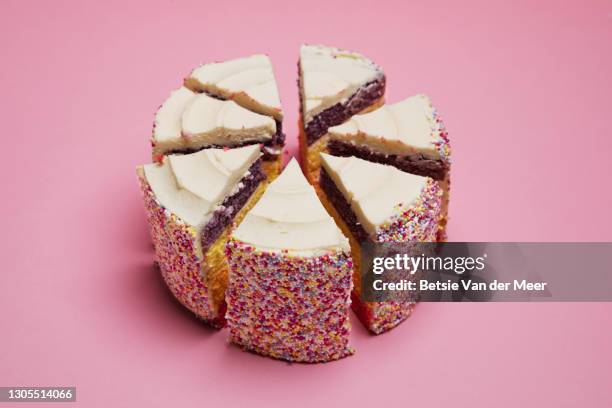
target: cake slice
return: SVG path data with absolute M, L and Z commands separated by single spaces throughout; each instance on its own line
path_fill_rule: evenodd
M 238 224 L 248 209 L 252 207 L 263 191 L 265 176 L 262 170 L 262 156 L 259 145 L 251 145 L 240 148 L 227 150 L 211 148 L 190 154 L 165 156 L 161 163 L 148 164 L 137 168 L 137 173 L 144 200 L 146 212 L 155 251 L 155 258 L 165 282 L 176 298 L 186 307 L 210 325 L 221 328 L 224 324 L 225 306 L 224 295 L 227 284 L 228 267 L 224 252 L 226 242 L 233 224 Z
M 371 162 L 354 157 L 336 157 L 322 152 L 320 186 L 324 196 L 322 201 L 350 241 L 352 258 L 354 262 L 354 288 L 352 294 L 352 306 L 362 323 L 372 332 L 378 334 L 395 327 L 410 315 L 414 303 L 394 301 L 384 302 L 364 302 L 361 298 L 361 277 L 360 270 L 361 246 L 366 243 L 403 242 L 430 242 L 436 239 L 441 202 L 441 191 L 437 182 L 433 179 L 403 172 L 391 166 Z
M 299 69 L 299 86 L 301 107 L 300 144 L 302 163 L 306 170 L 306 174 L 311 182 L 318 180 L 319 152 L 325 147 L 327 128 L 342 123 L 355 114 L 374 108 L 382 104 L 385 89 L 386 79 L 382 69 L 364 56 L 356 53 L 331 47 L 312 45 L 303 45 L 300 52 Z
M 230 333 L 230 341 L 248 350 L 276 358 L 300 362 L 322 362 L 338 359 L 353 353 L 348 345 L 350 326 L 349 318 L 352 265 L 349 243 L 320 202 L 313 187 L 308 183 L 294 158 L 277 179 L 271 183 L 265 193 L 233 233 L 227 245 L 227 252 L 230 268 L 229 284 L 226 297 L 228 308 L 226 316 Z
M 223 100 L 233 100 L 247 109 L 275 118 L 280 122 L 283 118 L 282 108 L 271 62 L 268 56 L 260 54 L 227 61 L 204 64 L 193 70 L 184 82 L 186 87 L 198 93 L 204 92 Z
M 276 123 L 276 131 L 272 139 L 264 147 L 269 162 L 273 158 L 277 160 L 277 171 L 280 171 L 280 162 L 285 141 L 285 136 L 282 131 L 283 114 L 277 85 L 271 62 L 268 56 L 260 54 L 227 61 L 204 64 L 194 69 L 184 81 L 184 86 L 196 93 L 205 93 L 222 100 L 232 100 L 241 106 L 251 111 L 273 118 Z
M 329 138 L 328 152 L 336 156 L 354 156 L 374 162 L 391 165 L 403 171 L 432 178 L 438 181 L 443 194 L 437 239 L 443 242 L 446 238 L 450 183 L 450 148 L 448 136 L 443 123 L 428 97 L 424 95 L 416 95 L 395 104 L 386 105 L 374 111 L 354 116 L 345 123 L 328 129 Z
M 261 144 L 263 153 L 264 169 L 268 174 L 275 175 L 280 169 L 281 152 L 276 150 L 275 139 L 277 130 L 275 120 L 271 117 L 253 112 L 239 105 L 233 101 L 225 101 L 214 98 L 206 94 L 197 94 L 186 88 L 182 87 L 172 93 L 166 102 L 161 106 L 156 115 L 152 139 L 153 153 L 154 160 L 158 161 L 162 159 L 163 155 L 192 153 L 203 149 L 224 147 L 231 148 L 254 144 Z

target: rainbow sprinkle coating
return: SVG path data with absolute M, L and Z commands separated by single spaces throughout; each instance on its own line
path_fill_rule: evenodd
M 378 227 L 376 231 L 376 242 L 410 242 L 412 241 L 421 242 L 435 241 L 435 235 L 437 231 L 437 223 L 440 213 L 442 192 L 438 182 L 432 179 L 428 178 L 418 198 L 411 207 L 404 209 L 399 204 L 396 208 L 399 213 L 392 217 L 390 221 Z
M 230 239 L 226 247 L 230 268 L 229 286 L 226 293 L 227 311 L 226 318 L 230 333 L 230 341 L 250 351 L 288 361 L 312 363 L 336 360 L 352 354 L 353 350 L 348 344 L 350 329 L 349 311 L 351 302 L 350 295 L 352 288 L 352 261 L 350 255 L 342 251 L 336 252 L 330 251 L 318 256 L 301 256 L 284 251 L 280 252 L 261 251 L 241 241 Z
M 195 228 L 186 224 L 159 203 L 145 177 L 140 172 L 138 177 L 145 206 L 151 236 L 155 250 L 155 259 L 159 266 L 162 277 L 173 294 L 182 304 L 213 327 L 222 327 L 224 323 L 223 310 L 215 311 L 211 305 L 208 288 L 203 278 L 202 270 L 203 258 L 198 254 L 197 237 L 197 232 Z
M 447 239 L 446 225 L 448 221 L 448 208 L 450 197 L 450 182 L 451 150 L 449 138 L 445 125 L 437 110 L 434 107 L 433 112 L 434 123 L 433 132 L 438 134 L 434 143 L 434 144 L 442 159 L 445 163 L 447 167 L 447 172 L 442 185 L 443 194 L 442 203 L 442 208 L 439 217 L 439 227 L 436 239 L 439 242 L 445 242 Z
M 394 328 L 409 317 L 416 303 L 411 302 L 387 301 L 385 302 L 372 302 L 362 303 L 360 306 L 362 310 L 356 311 L 369 330 L 375 334 L 380 334 Z
M 450 165 L 450 158 L 451 152 L 450 143 L 447 130 L 444 123 L 437 110 L 434 108 L 432 113 L 434 120 L 434 124 L 432 132 L 437 135 L 433 143 L 439 153 L 442 160 L 448 165 Z
M 413 206 L 405 210 L 398 207 L 399 213 L 388 223 L 380 227 L 377 231 L 377 242 L 435 242 L 438 229 L 438 221 L 440 217 L 441 203 L 443 193 L 438 182 L 429 178 L 419 197 Z M 409 302 L 387 301 L 389 302 L 368 302 L 360 304 L 358 313 L 369 330 L 377 334 L 384 332 L 396 326 L 410 316 L 415 303 Z

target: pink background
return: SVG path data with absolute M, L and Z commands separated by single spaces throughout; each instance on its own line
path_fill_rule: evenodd
M 149 139 L 154 110 L 197 63 L 265 52 L 273 59 L 286 115 L 285 123 L 291 154 L 295 154 L 297 113 L 296 66 L 300 42 L 323 43 L 361 51 L 383 66 L 388 76 L 388 101 L 394 102 L 417 92 L 428 93 L 443 114 L 452 138 L 454 166 L 450 232 L 451 240 L 606 241 L 612 238 L 610 175 L 611 134 L 609 129 L 612 61 L 612 3 L 604 1 L 421 2 L 347 1 L 300 2 L 260 1 L 236 5 L 229 1 L 163 1 L 35 2 L 3 0 L 0 4 L 0 77 L 3 154 L 0 166 L 2 224 L 0 291 L 0 385 L 77 385 L 79 403 L 84 406 L 311 406 L 452 406 L 611 406 L 612 304 L 420 304 L 411 320 L 388 334 L 372 338 L 355 320 L 353 340 L 356 356 L 326 365 L 293 365 L 252 355 L 226 344 L 226 333 L 206 329 L 173 301 L 152 267 L 153 256 L 133 167 L 150 159 Z

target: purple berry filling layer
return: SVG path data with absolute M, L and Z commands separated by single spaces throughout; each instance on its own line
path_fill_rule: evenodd
M 361 243 L 368 241 L 370 238 L 368 234 L 359 222 L 356 215 L 351 208 L 350 204 L 344 197 L 324 168 L 321 168 L 320 182 L 320 186 L 325 193 L 329 201 L 334 207 L 348 227 L 357 241 Z
M 318 114 L 310 121 L 305 126 L 306 140 L 309 146 L 326 133 L 329 127 L 335 126 L 344 122 L 354 115 L 358 113 L 372 105 L 384 95 L 386 83 L 386 76 L 382 76 L 377 79 L 368 83 L 363 86 L 344 103 L 338 103 L 324 110 Z
M 266 178 L 261 165 L 262 160 L 258 159 L 249 169 L 247 175 L 239 181 L 240 187 L 236 193 L 227 197 L 213 214 L 211 218 L 203 228 L 201 235 L 201 241 L 203 252 L 215 242 L 223 232 L 231 223 L 236 215 L 246 203 L 262 181 Z
M 373 162 L 390 165 L 409 173 L 432 178 L 436 180 L 443 180 L 449 169 L 447 164 L 442 159 L 431 159 L 419 153 L 401 156 L 397 155 L 387 155 L 373 150 L 366 146 L 359 146 L 351 143 L 335 140 L 330 140 L 328 144 L 329 151 L 331 155 L 348 157 L 353 156 Z

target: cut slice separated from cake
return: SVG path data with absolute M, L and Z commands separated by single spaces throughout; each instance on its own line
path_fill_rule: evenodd
M 374 162 L 390 165 L 409 173 L 433 178 L 438 181 L 443 192 L 441 217 L 437 239 L 441 241 L 446 239 L 450 183 L 450 144 L 445 127 L 429 97 L 419 94 L 394 104 L 387 104 L 374 111 L 354 116 L 346 122 L 328 129 L 329 139 L 327 149 L 334 156 L 354 156 Z
M 273 166 L 278 174 L 282 152 L 276 150 L 275 137 L 277 129 L 275 120 L 271 117 L 253 112 L 239 105 L 233 101 L 226 101 L 214 98 L 206 94 L 197 94 L 186 88 L 182 87 L 172 93 L 166 102 L 161 106 L 156 115 L 152 138 L 153 154 L 154 160 L 158 161 L 162 159 L 164 155 L 190 153 L 209 148 L 232 148 L 255 144 L 261 145 L 265 172 Z
M 321 153 L 320 186 L 323 195 L 322 202 L 349 239 L 354 266 L 353 309 L 366 327 L 374 333 L 378 334 L 395 327 L 410 315 L 414 303 L 393 301 L 385 302 L 364 302 L 361 296 L 361 277 L 360 270 L 361 248 L 363 244 L 393 242 L 432 242 L 436 240 L 441 207 L 441 191 L 438 182 L 430 178 L 403 172 L 392 166 L 376 163 L 353 157 L 340 157 Z
M 207 93 L 220 99 L 233 100 L 242 106 L 252 111 L 273 117 L 279 121 L 283 120 L 283 114 L 278 90 L 271 62 L 267 55 L 257 54 L 248 57 L 220 62 L 204 64 L 193 70 L 184 82 L 186 87 L 198 93 Z
M 348 344 L 350 328 L 350 295 L 352 288 L 352 263 L 348 241 L 320 202 L 314 189 L 306 180 L 294 158 L 277 179 L 271 183 L 261 198 L 231 235 L 227 247 L 230 274 L 227 295 L 227 321 L 230 333 L 230 341 L 250 351 L 280 359 L 299 362 L 322 362 L 342 358 L 353 352 Z
M 383 103 L 386 82 L 386 78 L 382 69 L 361 54 L 336 48 L 319 45 L 303 45 L 300 50 L 299 71 L 299 85 L 301 109 L 300 128 L 300 147 L 303 161 L 308 179 L 314 182 L 318 176 L 319 152 L 325 147 L 327 128 L 344 122 L 357 113 L 373 109 Z
M 276 131 L 271 141 L 264 145 L 265 160 L 270 161 L 276 160 L 275 172 L 280 172 L 282 153 L 285 142 L 285 136 L 282 130 L 283 113 L 277 85 L 271 61 L 267 55 L 257 54 L 252 56 L 225 61 L 204 64 L 194 69 L 184 81 L 185 87 L 196 93 L 205 93 L 215 98 L 223 100 L 231 100 L 248 110 L 273 118 L 276 124 Z
M 262 169 L 262 155 L 259 144 L 233 149 L 206 149 L 195 153 L 180 155 L 168 155 L 160 162 L 137 167 L 137 173 L 144 200 L 148 223 L 155 251 L 155 258 L 166 284 L 177 299 L 186 307 L 213 327 L 222 327 L 225 322 L 225 290 L 227 286 L 228 267 L 224 252 L 226 243 L 233 225 L 238 224 L 263 192 L 266 176 Z

